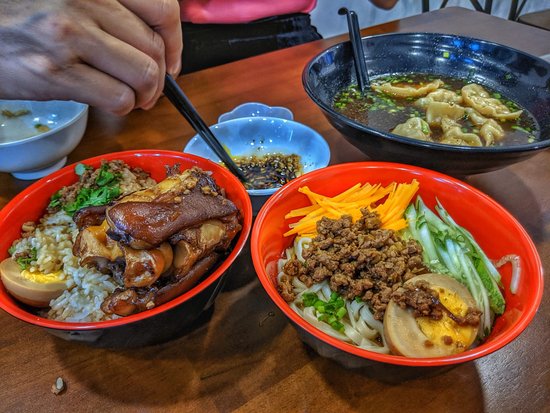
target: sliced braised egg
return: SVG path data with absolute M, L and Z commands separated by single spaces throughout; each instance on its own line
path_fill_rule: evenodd
M 415 317 L 411 308 L 402 309 L 395 301 L 391 300 L 387 307 L 384 318 L 384 334 L 392 353 L 409 357 L 418 357 L 422 358 L 447 356 L 465 351 L 472 345 L 476 338 L 479 326 L 459 324 L 444 312 L 442 319 L 436 320 L 426 317 Z M 408 280 L 406 284 L 424 281 L 428 283 L 432 289 L 438 293 L 440 303 L 452 314 L 461 317 L 465 316 L 469 308 L 477 308 L 475 301 L 466 287 L 449 276 L 440 274 L 424 274 Z
M 50 301 L 60 296 L 67 287 L 67 283 L 63 273 L 59 271 L 47 274 L 25 270 L 21 270 L 16 261 L 11 258 L 7 258 L 0 263 L 0 275 L 2 282 L 9 293 L 18 300 L 26 304 L 36 307 L 47 307 Z

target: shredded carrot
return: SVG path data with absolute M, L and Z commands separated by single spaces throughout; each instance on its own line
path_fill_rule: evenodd
M 357 184 L 337 195 L 330 197 L 315 193 L 306 186 L 299 188 L 299 192 L 307 196 L 312 205 L 290 211 L 285 218 L 303 217 L 296 222 L 289 225 L 290 229 L 283 236 L 297 235 L 301 237 L 306 236 L 315 236 L 317 222 L 323 217 L 338 219 L 345 215 L 351 215 L 353 223 L 362 216 L 361 209 L 366 208 L 371 211 L 377 212 L 380 217 L 383 228 L 397 230 L 405 228 L 407 223 L 403 216 L 405 210 L 418 190 L 420 184 L 414 179 L 409 183 L 392 183 L 385 187 L 379 184 L 373 185 L 367 183 L 363 185 Z

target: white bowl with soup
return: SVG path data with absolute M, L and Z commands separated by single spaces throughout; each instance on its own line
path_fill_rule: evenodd
M 12 173 L 17 179 L 37 179 L 63 167 L 67 160 L 67 156 L 78 144 L 82 138 L 86 128 L 88 113 L 88 105 L 71 101 L 42 101 L 0 100 L 0 172 Z

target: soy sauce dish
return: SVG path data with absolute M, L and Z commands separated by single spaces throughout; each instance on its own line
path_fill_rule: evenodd
M 350 368 L 368 367 L 373 372 L 403 374 L 387 367 L 442 367 L 477 359 L 500 349 L 518 337 L 535 315 L 541 301 L 543 288 L 543 268 L 535 246 L 522 226 L 501 206 L 482 192 L 455 178 L 411 165 L 379 162 L 359 162 L 331 166 L 300 177 L 285 186 L 267 201 L 256 218 L 251 238 L 252 259 L 259 279 L 270 298 L 296 328 L 301 339 L 323 356 L 331 358 Z
M 265 201 L 283 185 L 302 174 L 327 166 L 330 160 L 330 149 L 324 138 L 312 128 L 293 120 L 293 114 L 289 109 L 282 107 L 273 107 L 257 102 L 247 102 L 220 116 L 219 122 L 210 128 L 249 179 L 245 185 L 252 201 L 254 215 L 256 214 Z M 219 159 L 197 134 L 185 146 L 184 151 L 219 162 Z
M 213 162 L 193 155 L 167 151 L 143 150 L 106 154 L 68 166 L 36 182 L 20 193 L 0 211 L 0 276 L 0 307 L 16 318 L 45 329 L 50 333 L 64 339 L 104 347 L 136 347 L 166 341 L 185 333 L 191 324 L 204 315 L 205 320 L 216 299 L 228 270 L 244 246 L 251 228 L 252 212 L 250 200 L 244 187 L 228 170 Z

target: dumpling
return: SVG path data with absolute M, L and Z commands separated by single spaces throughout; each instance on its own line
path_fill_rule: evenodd
M 440 142 L 447 144 L 470 146 L 484 146 L 479 136 L 473 133 L 464 133 L 459 125 L 453 119 L 443 118 L 441 122 L 441 126 L 444 133 L 442 138 Z
M 504 135 L 504 131 L 502 127 L 493 119 L 487 119 L 487 121 L 481 126 L 480 131 L 481 136 L 484 140 L 486 146 L 492 145 L 496 141 L 500 140 Z
M 495 142 L 501 139 L 505 134 L 503 129 L 499 123 L 493 119 L 488 118 L 483 116 L 473 108 L 466 108 L 466 113 L 471 123 L 479 127 L 480 127 L 480 135 L 484 140 L 486 146 L 490 146 Z
M 430 93 L 424 97 L 419 99 L 415 103 L 415 105 L 421 108 L 426 108 L 430 102 L 443 102 L 455 104 L 462 104 L 462 95 L 458 94 L 453 91 L 441 88 L 434 91 Z
M 465 110 L 466 114 L 471 122 L 473 124 L 477 126 L 482 126 L 488 119 L 480 114 L 479 112 L 472 108 L 466 106 Z
M 392 133 L 402 136 L 421 140 L 426 141 L 432 141 L 431 136 L 431 131 L 429 126 L 427 122 L 422 119 L 418 117 L 412 117 L 405 122 L 396 126 L 392 131 Z
M 444 117 L 455 121 L 463 118 L 465 113 L 465 109 L 461 106 L 444 102 L 439 102 L 435 101 L 428 104 L 426 112 L 426 119 L 429 125 L 432 126 L 441 125 L 441 121 Z
M 510 120 L 519 118 L 522 114 L 522 110 L 511 112 L 510 109 L 499 100 L 491 97 L 489 93 L 481 86 L 477 84 L 470 84 L 463 87 L 461 91 L 462 96 L 465 103 L 475 109 L 481 114 L 487 116 L 501 120 Z
M 372 84 L 372 89 L 379 93 L 384 93 L 392 96 L 401 98 L 414 97 L 419 97 L 427 95 L 427 94 L 436 90 L 445 83 L 441 80 L 437 79 L 429 83 L 419 86 L 412 84 L 408 84 L 405 86 L 397 86 L 392 84 L 388 82 L 381 84 Z

